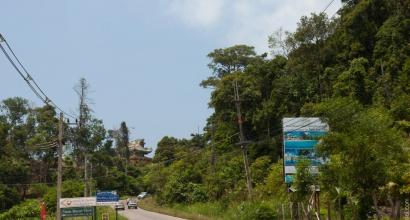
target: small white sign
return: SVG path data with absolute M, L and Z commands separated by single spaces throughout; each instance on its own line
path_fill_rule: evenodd
M 111 202 L 96 202 L 97 206 L 113 206 L 117 204 L 117 202 L 113 201 Z
M 60 208 L 66 208 L 77 207 L 81 207 L 96 206 L 96 197 L 78 197 L 76 198 L 61 198 L 60 201 Z

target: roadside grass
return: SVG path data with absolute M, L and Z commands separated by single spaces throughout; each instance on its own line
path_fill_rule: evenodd
M 193 220 L 239 220 L 262 219 L 291 219 L 289 206 L 283 207 L 281 205 L 282 203 L 276 200 L 271 200 L 252 202 L 248 201 L 234 202 L 224 206 L 222 202 L 195 203 L 193 204 L 178 204 L 162 206 L 156 203 L 152 196 L 142 200 L 138 203 L 141 208 L 146 210 L 182 218 Z M 321 216 L 326 219 L 326 210 L 322 209 Z M 336 212 L 332 212 L 333 219 L 336 219 Z M 283 216 L 282 210 L 285 211 L 285 216 Z
M 188 205 L 180 205 L 180 204 L 170 207 L 165 206 L 161 206 L 156 203 L 152 197 L 148 197 L 138 202 L 140 208 L 149 211 L 156 212 L 168 215 L 187 219 L 196 220 L 203 220 L 222 219 L 220 216 L 223 211 L 217 203 L 198 203 L 187 206 Z

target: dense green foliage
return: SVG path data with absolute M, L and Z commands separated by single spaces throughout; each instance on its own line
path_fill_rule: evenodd
M 346 0 L 336 17 L 330 19 L 324 14 L 313 14 L 301 18 L 295 32 L 277 31 L 269 39 L 272 57 L 265 54 L 258 55 L 251 46 L 240 45 L 214 50 L 208 56 L 211 60 L 209 66 L 213 74 L 200 85 L 212 89 L 209 106 L 214 109 L 202 134 L 194 135 L 190 140 L 165 137 L 159 142 L 153 164 L 145 169 L 144 184 L 155 194 L 159 204 L 171 203 L 188 204 L 219 201 L 227 206 L 246 200 L 246 184 L 240 147 L 236 144 L 239 140 L 233 88 L 234 82 L 238 83 L 243 117 L 243 123 L 246 139 L 252 142 L 248 145 L 255 202 L 250 202 L 249 207 L 265 200 L 275 200 L 279 202 L 294 201 L 307 206 L 312 184 L 320 185 L 324 202 L 331 207 L 340 208 L 338 214 L 350 219 L 365 219 L 375 214 L 379 216 L 386 215 L 396 218 L 404 199 L 409 196 L 410 96 L 410 1 L 369 0 L 355 1 Z M 309 171 L 309 164 L 301 160 L 292 188 L 297 192 L 288 194 L 282 179 L 282 148 L 281 119 L 286 116 L 320 117 L 329 124 L 331 131 L 319 144 L 318 153 L 329 159 L 328 163 L 320 168 L 320 175 L 312 175 Z M 389 213 L 384 212 L 380 206 L 391 207 Z M 258 207 L 246 213 L 257 212 Z
M 3 100 L 0 105 L 0 213 L 5 212 L 3 218 L 8 219 L 20 218 L 38 216 L 38 208 L 41 201 L 45 202 L 49 213 L 55 212 L 57 199 L 55 186 L 57 173 L 57 163 L 56 142 L 58 134 L 58 119 L 55 109 L 48 105 L 41 107 L 32 107 L 27 100 L 17 97 Z M 64 121 L 64 134 L 65 152 L 63 160 L 63 178 L 62 197 L 79 197 L 87 195 L 94 195 L 99 190 L 115 190 L 122 194 L 137 194 L 142 190 L 141 181 L 136 180 L 141 176 L 138 167 L 128 163 L 128 129 L 126 123 L 122 122 L 120 131 L 107 131 L 104 127 L 102 120 L 94 118 L 89 107 L 83 102 L 83 112 L 77 124 L 69 124 Z M 29 208 L 23 212 L 12 211 L 27 206 L 35 206 L 37 211 L 34 215 Z M 84 159 L 87 155 L 87 162 L 88 182 L 84 181 Z M 86 84 L 85 80 L 81 78 L 80 82 Z M 26 200 L 34 198 L 38 200 Z
M 40 205 L 38 201 L 33 199 L 29 199 L 18 205 L 14 206 L 6 212 L 1 214 L 0 215 L 0 219 L 4 220 L 15 219 L 28 219 L 32 218 L 34 219 L 38 219 L 40 215 Z

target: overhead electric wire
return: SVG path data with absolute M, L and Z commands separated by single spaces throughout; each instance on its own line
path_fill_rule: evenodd
M 3 52 L 4 53 L 6 57 L 15 69 L 19 74 L 26 82 L 30 88 L 35 94 L 36 96 L 44 102 L 45 102 L 44 98 L 39 94 L 29 82 L 26 77 L 25 77 L 8 54 L 2 45 L 0 43 L 0 47 Z
M 317 122 L 318 122 L 322 121 L 320 119 L 316 119 L 316 120 L 310 122 L 304 125 L 293 129 L 286 132 L 291 132 L 296 131 L 300 129 L 308 126 Z M 185 156 L 181 156 L 166 160 L 159 161 L 152 164 L 157 164 L 170 162 L 173 161 L 186 157 L 188 155 L 183 155 Z M 238 132 L 217 142 L 213 144 L 218 144 L 235 136 L 239 134 L 239 132 Z M 189 153 L 191 153 L 203 150 L 203 148 L 199 148 L 199 149 L 194 150 Z M 293 125 L 299 123 L 299 121 L 298 121 L 291 124 L 289 125 Z M 255 143 L 260 143 L 263 141 L 259 141 L 257 142 L 252 142 Z M 292 121 L 296 119 L 294 119 L 289 120 Z M 283 128 L 279 129 L 277 130 L 283 130 L 281 129 Z
M 0 34 L 0 45 L 1 50 L 2 50 L 6 57 L 18 73 L 24 80 L 36 96 L 40 99 L 47 105 L 51 105 L 67 116 L 72 118 L 75 119 L 76 117 L 70 114 L 69 114 L 63 110 L 50 99 L 40 87 L 29 73 L 27 70 L 18 58 L 9 44 L 5 38 Z M 1 44 L 3 42 L 4 42 L 9 50 L 12 54 L 15 59 L 21 67 L 26 74 L 26 76 L 24 76 L 24 75 L 2 45 Z M 33 82 L 34 86 L 30 83 Z
M 322 14 L 323 13 L 331 6 L 334 1 L 335 0 L 331 0 L 328 5 L 323 9 L 325 10 L 322 10 Z

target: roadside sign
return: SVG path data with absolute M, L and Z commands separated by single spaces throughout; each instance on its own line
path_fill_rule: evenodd
M 94 207 L 75 207 L 71 208 L 62 208 L 61 211 L 61 216 L 64 217 L 68 217 L 85 216 L 93 216 L 94 212 Z
M 291 184 L 293 181 L 293 177 L 296 172 L 296 165 L 300 159 L 307 159 L 311 163 L 310 170 L 313 173 L 318 173 L 318 167 L 325 162 L 324 158 L 319 157 L 316 153 L 316 146 L 322 137 L 326 135 L 329 130 L 329 126 L 319 118 L 301 117 L 296 118 L 283 118 L 283 149 L 284 179 L 286 183 Z
M 96 206 L 96 197 L 78 197 L 76 198 L 61 198 L 60 201 L 60 208 L 64 208 L 81 207 L 87 207 Z
M 114 191 L 104 191 L 102 192 L 97 192 L 96 197 L 96 199 L 97 205 L 102 206 L 111 205 L 115 205 L 115 203 L 119 201 L 119 197 L 117 193 Z

